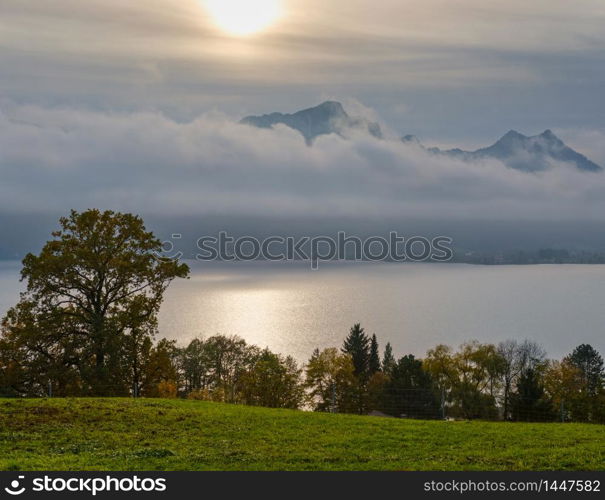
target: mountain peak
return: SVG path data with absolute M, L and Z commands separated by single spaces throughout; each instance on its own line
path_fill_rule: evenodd
M 348 114 L 341 103 L 336 101 L 326 101 L 318 105 L 290 114 L 276 112 L 266 115 L 245 117 L 240 123 L 262 128 L 271 128 L 277 124 L 283 124 L 300 132 L 304 137 L 308 145 L 311 145 L 314 139 L 321 135 L 335 134 L 346 136 L 347 130 L 354 129 L 364 130 L 371 135 L 378 138 L 382 138 L 382 133 L 379 124 L 369 121 L 362 117 L 353 117 Z
M 552 142 L 564 145 L 562 141 L 549 129 L 548 129 L 538 136 L 545 140 L 549 142 Z
M 315 107 L 318 109 L 322 109 L 334 113 L 341 114 L 346 114 L 343 106 L 340 102 L 336 101 L 326 101 Z M 308 109 L 313 109 L 312 107 Z
M 585 156 L 569 147 L 549 129 L 539 135 L 533 136 L 526 136 L 514 130 L 509 131 L 491 146 L 473 151 L 466 151 L 459 149 L 452 149 L 443 151 L 438 148 L 429 148 L 428 151 L 437 154 L 441 154 L 465 161 L 471 161 L 487 159 L 497 159 L 511 168 L 528 172 L 547 170 L 557 163 L 564 163 L 572 165 L 579 170 L 584 171 L 599 172 L 604 169 L 590 160 Z M 404 143 L 410 140 L 403 138 Z
M 513 129 L 511 129 L 503 136 L 498 140 L 496 144 L 501 143 L 509 143 L 514 142 L 523 141 L 527 139 L 527 136 L 524 135 Z

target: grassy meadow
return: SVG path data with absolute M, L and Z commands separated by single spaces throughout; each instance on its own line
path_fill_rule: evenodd
M 412 470 L 605 470 L 605 426 L 585 424 L 528 424 L 520 423 L 419 421 L 347 415 L 324 414 L 231 405 L 187 400 L 123 399 L 2 399 L 0 403 L 0 470 Z

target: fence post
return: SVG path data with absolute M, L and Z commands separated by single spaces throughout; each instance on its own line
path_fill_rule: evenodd
M 52 381 L 49 380 L 48 383 L 48 397 L 51 398 L 52 398 Z
M 441 407 L 442 419 L 444 420 L 446 419 L 445 404 L 445 389 L 446 388 L 442 387 L 441 394 Z
M 335 385 L 333 382 L 332 387 L 331 407 L 331 412 L 333 413 L 337 413 L 336 408 L 336 392 Z
M 564 402 L 565 401 L 561 400 L 560 410 L 561 416 L 561 422 L 564 423 L 565 421 L 565 417 Z

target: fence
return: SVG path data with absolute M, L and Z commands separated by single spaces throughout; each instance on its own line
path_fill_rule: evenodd
M 458 394 L 448 391 L 436 391 L 417 389 L 407 389 L 395 390 L 391 389 L 378 394 L 362 393 L 346 400 L 335 393 L 325 410 L 335 413 L 353 413 L 387 417 L 427 420 L 473 420 L 535 422 L 585 422 L 605 424 L 605 397 L 591 397 L 567 401 L 559 399 L 521 397 L 512 393 L 506 400 L 502 394 L 490 394 L 482 393 Z M 314 404 L 313 408 L 317 409 L 320 405 Z
M 605 424 L 605 397 L 600 397 L 579 399 L 569 401 L 544 398 L 524 398 L 512 393 L 506 401 L 502 394 L 489 394 L 477 392 L 466 394 L 456 394 L 447 390 L 436 391 L 417 389 L 390 389 L 381 392 L 361 391 L 344 394 L 332 390 L 329 400 L 321 402 L 309 398 L 298 408 L 302 410 L 368 415 L 380 417 L 403 418 L 425 420 L 475 420 L 498 421 L 539 422 L 585 422 Z M 199 397 L 199 391 L 187 392 L 179 391 L 174 384 L 167 385 L 153 396 L 142 396 L 150 399 L 159 398 L 203 399 L 234 404 L 243 404 L 242 400 L 235 395 L 237 391 L 231 393 L 231 397 L 219 396 L 209 393 L 207 397 Z M 137 398 L 141 397 L 141 387 L 112 386 L 102 388 L 96 387 L 96 395 L 100 394 L 104 397 L 126 397 Z M 55 385 L 50 380 L 45 387 L 40 387 L 37 397 L 64 397 L 55 389 Z M 69 396 L 95 396 L 95 392 L 83 390 L 80 394 L 74 392 Z M 0 386 L 0 397 L 5 397 L 10 394 Z M 17 397 L 13 394 L 9 397 Z

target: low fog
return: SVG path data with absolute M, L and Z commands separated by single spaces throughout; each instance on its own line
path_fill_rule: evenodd
M 471 163 L 431 154 L 414 144 L 403 144 L 392 130 L 383 141 L 352 130 L 347 139 L 336 135 L 320 136 L 310 148 L 298 132 L 281 125 L 267 131 L 236 123 L 239 118 L 212 111 L 187 122 L 178 122 L 158 112 L 108 113 L 81 109 L 51 108 L 4 103 L 0 116 L 0 214 L 4 254 L 19 253 L 40 241 L 54 226 L 54 218 L 71 210 L 93 207 L 140 213 L 161 233 L 186 232 L 193 237 L 222 229 L 250 235 L 271 233 L 316 234 L 345 230 L 362 234 L 378 233 L 390 230 L 431 234 L 438 232 L 463 239 L 457 243 L 465 247 L 533 248 L 546 245 L 601 249 L 605 239 L 601 235 L 605 219 L 605 174 L 580 172 L 566 164 L 554 165 L 547 171 L 535 173 L 519 172 L 495 160 Z M 603 133 L 597 130 L 555 130 L 569 144 L 599 163 L 604 164 Z

